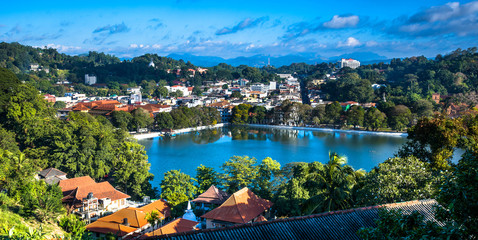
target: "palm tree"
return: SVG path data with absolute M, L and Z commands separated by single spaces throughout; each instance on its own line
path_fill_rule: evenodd
M 310 193 L 315 195 L 302 204 L 303 213 L 310 214 L 317 210 L 324 212 L 346 209 L 352 207 L 352 192 L 353 188 L 357 183 L 359 178 L 363 177 L 365 174 L 365 170 L 354 170 L 350 165 L 345 165 L 347 162 L 347 158 L 334 152 L 329 154 L 329 162 L 324 165 L 319 163 L 313 166 L 308 175 L 306 185 L 310 189 L 314 190 Z
M 146 214 L 146 219 L 151 226 L 153 233 L 154 231 L 156 226 L 159 219 L 160 220 L 161 218 L 159 212 L 155 210 L 154 210 L 149 213 Z

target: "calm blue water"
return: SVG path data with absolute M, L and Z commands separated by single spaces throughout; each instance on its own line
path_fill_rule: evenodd
M 207 130 L 179 135 L 173 138 L 156 138 L 137 141 L 144 145 L 151 164 L 151 171 L 155 176 L 152 187 L 158 187 L 164 173 L 172 169 L 178 169 L 194 177 L 196 173 L 196 168 L 201 164 L 209 167 L 213 167 L 216 171 L 220 171 L 220 166 L 233 155 L 255 157 L 259 161 L 266 157 L 270 157 L 279 162 L 282 166 L 291 162 L 306 162 L 319 161 L 325 164 L 328 160 L 328 152 L 334 151 L 347 156 L 349 164 L 356 169 L 362 168 L 368 171 L 394 154 L 402 144 L 408 141 L 403 137 L 379 136 L 355 134 L 315 132 L 300 130 L 283 130 L 263 128 L 237 127 L 228 127 L 220 129 Z

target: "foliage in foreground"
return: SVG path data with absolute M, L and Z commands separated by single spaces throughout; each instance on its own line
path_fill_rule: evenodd
M 389 203 L 432 198 L 438 191 L 439 178 L 431 170 L 428 163 L 423 162 L 415 157 L 397 158 L 390 158 L 373 169 L 362 179 L 357 195 L 357 200 L 356 204 L 362 206 L 368 206 Z
M 376 221 L 377 227 L 365 228 L 359 230 L 358 235 L 365 240 L 370 240 L 375 239 L 379 240 L 394 239 L 408 239 L 412 240 L 431 239 L 462 239 L 465 235 L 458 229 L 448 226 L 441 226 L 435 222 L 427 221 L 424 218 L 419 212 L 415 211 L 410 214 L 403 214 L 401 209 L 379 209 L 379 219 Z

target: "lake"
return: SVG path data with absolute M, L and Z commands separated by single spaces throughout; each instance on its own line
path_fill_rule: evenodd
M 369 171 L 380 163 L 392 156 L 407 139 L 403 137 L 365 134 L 324 132 L 314 131 L 278 129 L 238 126 L 231 126 L 222 128 L 181 134 L 174 137 L 158 137 L 151 139 L 138 140 L 140 144 L 144 145 L 151 164 L 151 171 L 156 176 L 152 183 L 154 187 L 158 187 L 165 173 L 170 170 L 176 169 L 195 177 L 197 167 L 202 164 L 208 167 L 213 167 L 216 171 L 220 171 L 220 166 L 233 155 L 254 157 L 259 161 L 267 157 L 271 157 L 283 166 L 288 163 L 295 162 L 308 162 L 319 161 L 325 164 L 328 160 L 328 153 L 333 151 L 348 157 L 348 164 L 357 169 L 361 168 Z

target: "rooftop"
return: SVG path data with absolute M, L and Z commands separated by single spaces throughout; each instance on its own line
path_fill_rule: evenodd
M 378 217 L 378 212 L 379 208 L 394 209 L 402 209 L 403 213 L 408 214 L 414 211 L 417 211 L 424 216 L 426 221 L 437 221 L 434 217 L 434 207 L 438 202 L 430 200 L 418 200 L 406 202 L 382 205 L 330 212 L 306 216 L 280 219 L 269 221 L 244 224 L 217 229 L 207 229 L 184 233 L 180 233 L 155 237 L 162 239 L 186 240 L 190 239 L 205 240 L 221 239 L 256 240 L 307 239 L 361 239 L 357 236 L 357 232 L 360 228 L 367 227 L 372 227 L 376 226 L 375 221 Z
M 196 199 L 192 200 L 194 202 L 198 203 L 217 204 L 222 204 L 229 197 L 227 193 L 219 189 L 213 185 L 211 185 L 211 187 L 203 193 L 199 195 Z
M 247 223 L 257 217 L 266 210 L 270 208 L 274 204 L 268 200 L 263 199 L 259 197 L 246 187 L 236 192 L 231 196 L 220 206 L 212 210 L 201 216 L 201 218 L 211 219 L 235 223 Z
M 153 231 L 154 232 L 147 233 L 146 232 L 145 237 L 150 237 L 162 235 L 167 234 L 179 233 L 184 232 L 192 231 L 194 230 L 196 225 L 200 223 L 193 221 L 191 221 L 186 219 L 180 218 L 177 219 L 165 225 L 160 228 Z
M 165 218 L 170 217 L 171 209 L 167 202 L 164 200 L 160 199 L 160 200 L 155 201 L 147 205 L 138 208 L 145 212 L 151 212 L 154 210 L 158 211 L 160 213 L 160 217 L 164 217 Z
M 103 182 L 97 183 L 89 176 L 83 176 L 83 177 L 61 180 L 59 183 L 59 185 L 62 190 L 64 196 L 63 201 L 66 202 L 77 200 L 80 201 L 87 197 L 88 193 L 93 193 L 93 196 L 99 199 L 105 198 L 109 198 L 113 201 L 125 198 L 129 198 L 130 196 L 117 190 L 107 181 Z
M 67 174 L 55 168 L 49 168 L 42 170 L 39 174 L 40 176 L 44 178 L 48 178 L 58 176 L 66 176 Z

